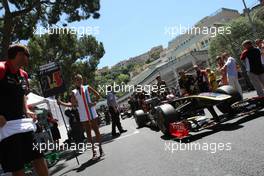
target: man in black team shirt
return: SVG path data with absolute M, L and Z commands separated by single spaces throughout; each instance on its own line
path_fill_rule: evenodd
M 35 127 L 33 121 L 37 116 L 27 108 L 26 101 L 26 94 L 28 91 L 28 80 L 27 82 L 28 74 L 20 68 L 28 65 L 29 53 L 28 49 L 25 46 L 16 44 L 9 47 L 8 52 L 8 58 L 6 62 L 0 62 L 0 132 L 0 162 L 4 171 L 7 172 L 11 172 L 15 176 L 24 176 L 24 164 L 33 161 L 33 166 L 39 176 L 48 176 L 48 171 L 47 166 L 41 154 L 36 150 L 34 150 L 33 139 L 33 132 Z
M 259 49 L 254 47 L 252 41 L 248 40 L 247 40 L 243 42 L 242 45 L 244 48 L 244 50 L 240 58 L 245 64 L 248 75 L 252 84 L 256 90 L 259 97 L 260 96 L 264 96 L 264 90 L 263 92 L 264 84 L 264 68 L 261 61 L 261 53 Z
M 156 78 L 157 81 L 158 91 L 157 93 L 160 95 L 166 91 L 167 87 L 167 85 L 165 81 L 161 79 L 161 77 L 159 74 Z
M 194 81 L 195 83 L 193 76 L 189 74 L 186 74 L 185 71 L 180 71 L 179 74 L 180 76 L 179 81 L 179 85 L 181 90 L 181 94 L 182 96 L 191 95 L 195 94 Z

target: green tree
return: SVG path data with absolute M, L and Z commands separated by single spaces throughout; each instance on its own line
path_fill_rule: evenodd
M 117 78 L 117 83 L 120 84 L 125 83 L 125 84 L 129 82 L 129 76 L 124 74 L 119 74 Z
M 98 12 L 100 8 L 100 0 L 55 0 L 57 1 L 51 0 L 2 0 L 0 3 L 0 14 L 4 14 L 0 18 L 0 32 L 1 46 L 0 55 L 2 59 L 6 55 L 7 49 L 11 42 L 22 40 L 26 40 L 33 36 L 34 30 L 37 26 L 38 23 L 45 27 L 56 24 L 63 19 L 65 27 L 69 23 L 74 21 L 78 21 L 88 19 L 92 14 L 94 18 L 99 18 L 100 14 Z
M 160 55 L 161 51 L 156 51 L 152 53 L 151 53 L 150 57 L 152 57 L 150 58 L 156 60 L 160 58 Z
M 54 61 L 60 64 L 65 82 L 67 88 L 70 89 L 72 84 L 72 79 L 75 73 L 79 73 L 86 77 L 89 83 L 94 83 L 94 78 L 95 72 L 99 63 L 105 52 L 104 48 L 102 43 L 97 41 L 93 36 L 84 36 L 78 39 L 77 36 L 72 34 L 65 33 L 63 34 L 56 34 L 39 36 L 35 36 L 30 39 L 28 43 L 28 46 L 31 52 L 31 57 L 30 64 L 27 71 L 31 75 L 32 79 L 37 79 L 37 73 L 40 65 L 46 64 L 51 61 Z
M 216 66 L 216 56 L 220 55 L 220 57 L 223 52 L 227 52 L 229 53 L 235 58 L 236 58 L 238 64 L 239 64 L 242 71 L 242 74 L 245 79 L 248 86 L 249 88 L 250 86 L 250 82 L 248 76 L 247 76 L 245 68 L 240 59 L 240 55 L 243 49 L 241 45 L 243 41 L 249 39 L 253 40 L 257 39 L 255 37 L 263 38 L 264 34 L 264 25 L 263 21 L 257 18 L 254 19 L 253 22 L 256 28 L 256 33 L 254 36 L 252 29 L 247 17 L 241 17 L 237 19 L 226 25 L 225 27 L 230 27 L 231 32 L 230 34 L 224 33 L 226 34 L 219 34 L 210 42 L 209 49 L 209 57 L 211 64 L 211 65 L 215 70 Z
M 147 64 L 151 63 L 151 60 L 149 59 L 144 63 Z
M 239 58 L 241 51 L 242 53 L 242 48 L 241 44 L 244 40 L 248 39 L 255 40 L 255 38 L 252 32 L 252 29 L 246 17 L 241 17 L 237 19 L 226 25 L 225 27 L 230 27 L 231 34 L 226 33 L 222 35 L 223 34 L 219 34 L 214 38 L 211 40 L 209 47 L 209 57 L 212 64 L 215 68 L 215 59 L 217 55 L 221 55 L 221 53 L 225 52 L 229 52 L 233 57 L 238 58 Z M 261 38 L 264 34 L 264 25 L 263 21 L 259 20 L 260 19 L 255 19 L 253 22 L 256 27 L 257 31 L 257 36 Z

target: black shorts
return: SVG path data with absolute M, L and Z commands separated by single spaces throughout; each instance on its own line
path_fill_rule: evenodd
M 33 132 L 25 132 L 27 133 L 22 133 L 13 135 L 5 139 L 0 142 L 0 162 L 4 171 L 7 172 L 13 172 L 18 171 L 22 169 L 24 169 L 24 165 L 31 162 L 33 160 L 43 157 L 43 154 L 39 153 L 37 150 L 33 150 L 34 146 L 33 145 L 34 140 Z

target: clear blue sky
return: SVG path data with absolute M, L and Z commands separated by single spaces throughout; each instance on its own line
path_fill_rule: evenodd
M 165 27 L 182 25 L 185 26 L 194 24 L 204 17 L 211 14 L 222 7 L 236 9 L 242 12 L 243 7 L 242 0 L 187 0 L 183 1 L 177 0 L 101 0 L 101 8 L 100 12 L 101 16 L 97 21 L 91 18 L 85 21 L 77 22 L 70 24 L 70 26 L 99 26 L 99 34 L 94 36 L 100 41 L 103 42 L 106 52 L 105 56 L 101 60 L 99 67 L 100 68 L 104 66 L 112 66 L 120 61 L 143 53 L 147 51 L 153 46 L 162 45 L 166 48 L 168 43 L 172 38 L 165 34 Z M 251 6 L 258 1 L 256 0 L 246 0 L 247 6 Z

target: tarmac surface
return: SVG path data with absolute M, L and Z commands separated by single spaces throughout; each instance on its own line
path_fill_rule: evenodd
M 264 176 L 264 144 L 263 140 L 264 132 L 264 111 L 260 113 L 241 117 L 228 121 L 213 130 L 206 130 L 195 135 L 189 143 L 185 143 L 164 137 L 162 133 L 154 131 L 148 128 L 137 129 L 136 125 L 133 118 L 126 119 L 121 121 L 123 127 L 129 131 L 123 134 L 118 138 L 112 139 L 111 132 L 111 126 L 105 126 L 100 129 L 103 136 L 103 148 L 106 155 L 102 158 L 96 161 L 91 161 L 92 152 L 88 150 L 78 156 L 80 164 L 79 166 L 74 157 L 70 154 L 66 155 L 54 166 L 50 170 L 50 174 L 56 176 L 127 176 L 159 176 L 163 175 L 200 176 Z M 243 97 L 250 97 L 256 95 L 255 92 L 245 93 Z

